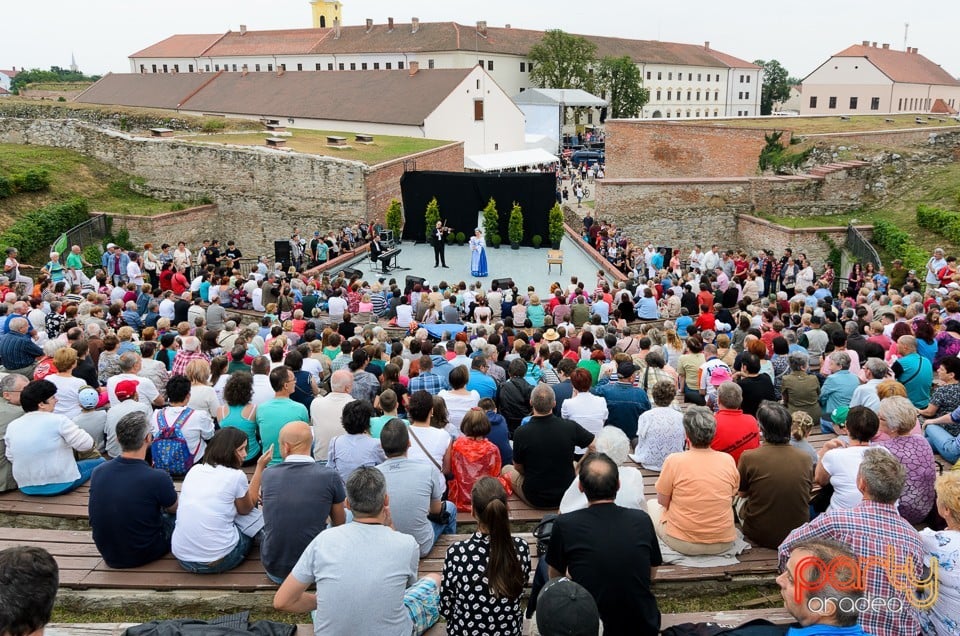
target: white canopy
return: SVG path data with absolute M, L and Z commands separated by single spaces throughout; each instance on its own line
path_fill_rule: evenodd
M 465 156 L 465 165 L 467 169 L 485 172 L 545 164 L 556 163 L 560 160 L 554 155 L 541 148 L 534 148 L 524 150 Z
M 605 100 L 580 89 L 549 89 L 531 88 L 513 97 L 513 101 L 517 104 L 544 105 L 562 105 L 566 107 L 589 107 L 600 108 L 608 104 Z

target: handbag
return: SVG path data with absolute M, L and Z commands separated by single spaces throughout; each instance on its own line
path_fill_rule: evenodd
M 447 525 L 450 521 L 452 516 L 446 505 L 449 487 L 444 492 L 441 501 L 443 504 L 439 513 L 428 513 L 427 517 L 429 521 L 441 525 Z M 441 466 L 413 432 L 411 425 L 408 429 L 409 434 L 429 459 L 445 478 L 446 484 L 446 475 L 444 474 Z

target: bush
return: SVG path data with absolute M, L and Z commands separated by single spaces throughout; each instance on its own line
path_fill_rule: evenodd
M 29 256 L 39 251 L 48 249 L 50 245 L 60 234 L 86 220 L 89 215 L 87 202 L 82 199 L 75 199 L 70 201 L 45 207 L 25 213 L 11 226 L 0 235 L 0 248 L 15 247 L 22 255 Z
M 31 168 L 22 173 L 14 175 L 13 180 L 13 184 L 18 191 L 25 192 L 38 192 L 46 190 L 50 184 L 50 178 L 47 170 L 39 168 Z
M 212 118 L 204 120 L 201 126 L 201 132 L 206 133 L 214 133 L 222 131 L 226 128 L 226 123 L 225 119 L 219 118 Z
M 173 211 L 182 211 L 182 210 L 186 209 L 186 205 L 183 203 L 179 202 L 175 202 L 170 206 L 170 210 Z
M 541 246 L 542 242 L 542 238 L 541 236 L 537 234 L 532 237 L 532 243 L 535 248 L 539 248 Z
M 483 210 L 483 225 L 484 233 L 488 236 L 492 236 L 499 233 L 499 215 L 494 198 L 492 196 Z
M 564 234 L 564 219 L 562 210 L 559 203 L 555 203 L 551 209 L 548 216 L 549 232 L 549 237 L 552 244 L 557 244 L 561 242 Z
M 508 233 L 511 244 L 517 244 L 523 241 L 523 216 L 521 207 L 518 203 L 514 202 L 509 218 Z
M 808 149 L 800 153 L 787 153 L 781 139 L 783 132 L 776 131 L 765 136 L 766 144 L 759 155 L 759 167 L 762 172 L 769 169 L 776 173 L 784 172 L 786 168 L 798 168 L 809 156 L 813 149 Z
M 916 219 L 919 226 L 930 230 L 944 237 L 948 240 L 954 243 L 960 243 L 960 214 L 920 203 L 917 207 Z
M 926 251 L 911 242 L 909 235 L 893 223 L 885 220 L 879 220 L 874 223 L 874 231 L 872 241 L 894 257 L 902 259 L 907 269 L 924 270 L 928 257 Z
M 461 245 L 465 243 L 466 239 L 466 237 L 465 233 L 461 232 L 457 232 L 456 235 L 456 242 Z
M 435 196 L 428 204 L 425 211 L 426 235 L 429 236 L 438 221 L 440 221 L 440 210 Z
M 385 216 L 386 225 L 388 229 L 392 231 L 395 239 L 399 240 L 400 239 L 403 222 L 402 208 L 401 207 L 400 201 L 394 198 L 392 199 Z
M 447 233 L 446 238 L 447 243 L 451 245 L 453 245 L 456 241 L 456 235 L 455 233 L 451 231 L 451 232 Z
M 492 245 L 495 247 L 499 247 L 502 243 L 502 239 L 500 235 L 498 234 L 493 234 L 491 237 Z
M 13 192 L 13 186 L 10 179 L 4 175 L 0 175 L 0 199 L 6 198 L 12 196 Z
M 82 249 L 82 256 L 84 260 L 97 266 L 101 263 L 102 249 L 98 244 L 91 244 Z

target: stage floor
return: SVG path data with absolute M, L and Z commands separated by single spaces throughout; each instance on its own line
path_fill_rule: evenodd
M 405 241 L 399 246 L 403 249 L 397 260 L 398 268 L 385 275 L 378 268 L 372 272 L 370 259 L 364 258 L 352 262 L 348 265 L 362 271 L 364 280 L 375 280 L 382 277 L 395 278 L 401 288 L 406 275 L 423 277 L 432 285 L 444 281 L 450 283 L 482 281 L 486 290 L 493 279 L 511 277 L 520 290 L 525 290 L 528 285 L 533 285 L 541 295 L 548 290 L 552 282 L 557 281 L 565 288 L 571 276 L 576 276 L 592 290 L 595 284 L 598 264 L 566 236 L 560 244 L 564 254 L 562 274 L 558 265 L 552 265 L 552 272 L 548 273 L 547 258 L 548 248 L 521 247 L 518 251 L 506 246 L 499 249 L 487 248 L 488 276 L 480 279 L 470 276 L 470 246 L 447 245 L 445 251 L 448 269 L 434 268 L 434 250 L 429 244 L 415 244 Z

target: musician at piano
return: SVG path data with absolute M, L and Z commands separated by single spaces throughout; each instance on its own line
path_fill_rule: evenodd
M 374 235 L 370 244 L 370 259 L 375 263 L 378 261 L 382 253 L 385 251 L 383 247 L 380 242 L 380 238 L 378 235 Z

